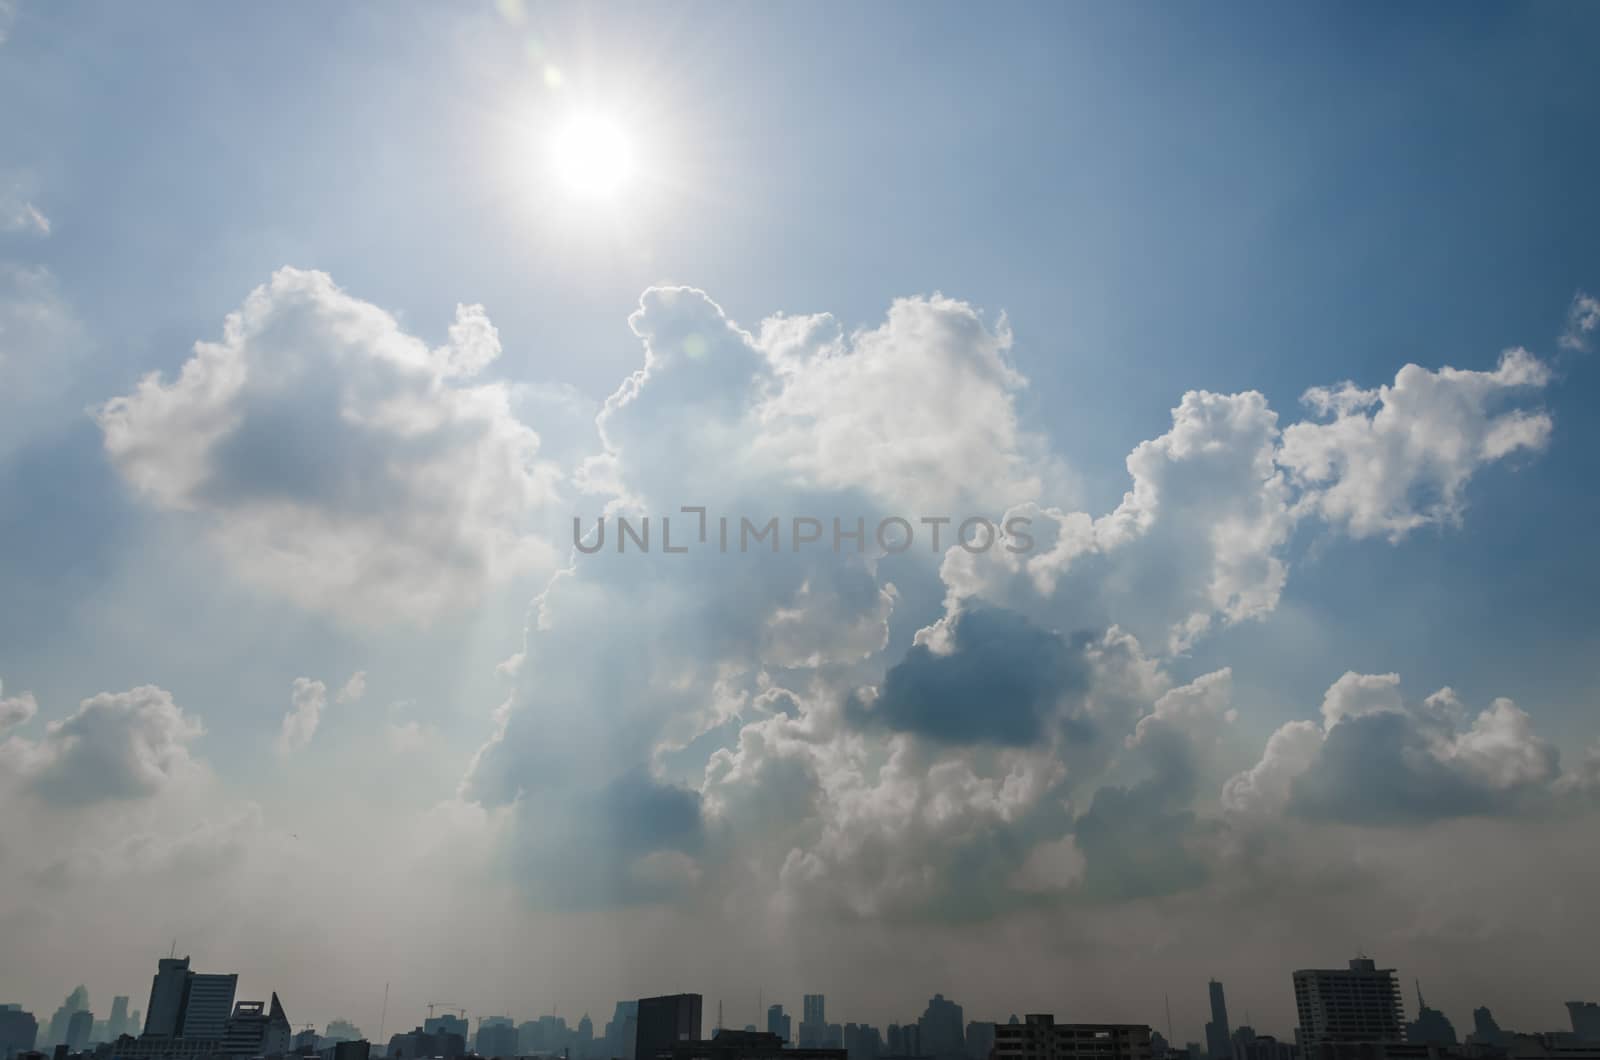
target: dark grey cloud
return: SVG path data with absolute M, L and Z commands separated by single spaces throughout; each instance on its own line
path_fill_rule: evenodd
M 1518 793 L 1497 791 L 1437 758 L 1412 715 L 1383 711 L 1344 719 L 1330 729 L 1312 766 L 1292 783 L 1289 812 L 1308 818 L 1377 825 L 1417 823 L 1446 818 L 1486 814 L 1506 809 L 1516 801 Z
M 947 744 L 986 743 L 1018 747 L 1039 742 L 1065 699 L 1088 691 L 1091 673 L 1080 641 L 1070 642 L 1057 634 L 1039 627 L 1017 612 L 995 608 L 979 608 L 958 613 L 951 622 L 952 651 L 941 653 L 924 644 L 914 645 L 901 662 L 889 670 L 876 700 L 867 706 L 854 699 L 846 706 L 850 717 L 862 726 L 877 725 Z

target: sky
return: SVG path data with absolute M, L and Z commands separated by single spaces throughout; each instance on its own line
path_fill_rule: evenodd
M 1564 1000 L 1594 997 L 1600 572 L 1592 547 L 1600 466 L 1600 218 L 1595 9 L 1579 4 L 1158 6 L 353 4 L 320 8 L 0 1 L 0 903 L 0 997 L 47 1015 L 81 981 L 98 1011 L 143 987 L 170 946 L 263 999 L 276 989 L 295 1024 L 347 1017 L 373 1034 L 388 982 L 391 1030 L 447 997 L 473 1013 L 608 1018 L 615 999 L 693 989 L 731 1014 L 822 990 L 837 1020 L 908 1021 L 939 990 L 978 1020 L 1037 1010 L 1081 1020 L 1152 1022 L 1200 1039 L 1211 976 L 1261 1032 L 1292 1033 L 1290 971 L 1372 954 L 1463 1027 L 1479 1003 L 1523 1031 L 1564 1027 Z M 781 548 L 715 549 L 718 519 L 780 520 Z M 617 520 L 650 518 L 653 548 L 617 552 Z M 965 518 L 989 519 L 990 547 L 948 536 Z M 911 548 L 873 533 L 888 518 L 914 527 Z M 610 534 L 597 552 L 573 546 L 603 518 Z M 794 543 L 799 519 L 817 519 L 821 543 Z

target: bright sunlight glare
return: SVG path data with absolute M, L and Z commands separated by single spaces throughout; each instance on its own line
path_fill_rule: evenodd
M 557 128 L 551 144 L 552 161 L 559 181 L 571 192 L 588 197 L 607 198 L 614 196 L 626 185 L 632 173 L 634 161 L 630 142 L 624 131 L 614 120 L 599 114 L 585 113 L 572 116 Z

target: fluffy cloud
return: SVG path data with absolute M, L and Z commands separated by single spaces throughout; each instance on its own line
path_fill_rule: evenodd
M 1575 295 L 1568 312 L 1566 325 L 1558 341 L 1562 349 L 1574 351 L 1588 351 L 1591 347 L 1591 336 L 1600 326 L 1600 299 L 1581 291 Z
M 1534 734 L 1529 716 L 1508 699 L 1496 699 L 1489 708 L 1471 717 L 1451 688 L 1442 689 L 1417 704 L 1406 704 L 1399 693 L 1399 676 L 1346 673 L 1329 688 L 1322 705 L 1323 725 L 1298 720 L 1281 727 L 1270 739 L 1259 763 L 1229 780 L 1223 791 L 1223 805 L 1243 815 L 1283 812 L 1307 818 L 1381 825 L 1510 812 L 1550 795 L 1559 774 L 1557 751 Z
M 365 696 L 367 675 L 365 671 L 356 671 L 339 690 L 336 696 L 337 703 L 350 703 L 359 701 Z
M 37 714 L 37 702 L 31 693 L 26 692 L 14 697 L 3 697 L 3 682 L 0 682 L 0 735 L 4 735 L 9 730 L 27 723 Z
M 196 776 L 203 769 L 190 753 L 190 746 L 204 731 L 199 721 L 181 711 L 168 692 L 153 686 L 144 686 L 120 693 L 105 693 L 83 700 L 75 714 L 48 724 L 42 738 L 33 741 L 14 735 L 0 743 L 0 760 L 31 794 L 53 805 L 70 806 L 148 798 Z
M 661 899 L 688 886 L 729 908 L 848 917 L 969 918 L 1051 899 L 1102 901 L 1171 895 L 1216 879 L 1248 822 L 1259 817 L 1313 816 L 1324 772 L 1336 776 L 1352 757 L 1341 752 L 1375 719 L 1402 710 L 1397 678 L 1353 675 L 1329 691 L 1321 722 L 1294 722 L 1269 739 L 1262 762 L 1234 777 L 1241 755 L 1227 668 L 1178 684 L 1163 661 L 1217 626 L 1267 616 L 1278 605 L 1295 528 L 1310 523 L 1359 534 L 1364 526 L 1326 497 L 1366 494 L 1356 480 L 1442 482 L 1457 513 L 1466 482 L 1477 466 L 1531 446 L 1516 428 L 1544 415 L 1519 404 L 1543 382 L 1546 370 L 1524 354 L 1509 355 L 1493 373 L 1407 370 L 1368 397 L 1330 390 L 1334 421 L 1292 425 L 1286 432 L 1262 394 L 1189 392 L 1172 412 L 1171 429 L 1133 449 L 1123 501 L 1101 516 L 1049 506 L 1050 485 L 1019 470 L 1044 466 L 1017 425 L 1015 395 L 1027 384 L 1007 363 L 1011 335 L 958 301 L 897 301 L 882 325 L 847 335 L 828 317 L 774 318 L 747 332 L 695 290 L 648 291 L 631 319 L 644 362 L 604 404 L 597 418 L 602 447 L 577 480 L 609 516 L 671 516 L 674 541 L 698 540 L 696 517 L 680 505 L 705 505 L 710 542 L 718 514 L 868 518 L 906 510 L 981 510 L 1028 518 L 1035 548 L 883 554 L 842 550 L 619 555 L 613 524 L 604 548 L 574 558 L 536 600 L 513 672 L 518 682 L 460 792 L 506 825 L 503 856 L 543 899 L 572 905 Z M 1539 786 L 1547 768 L 1516 707 L 1498 706 L 1473 720 L 1437 696 L 1408 722 L 1436 769 L 1464 784 L 1501 793 Z M 1366 462 L 1329 455 L 1324 475 L 1304 458 L 1310 450 L 1352 448 L 1362 426 L 1389 447 Z M 1386 519 L 1443 519 L 1446 507 L 1383 505 Z M 1449 430 L 1477 439 L 1445 470 Z M 1414 428 L 1424 439 L 1395 445 L 1392 434 Z
M 1393 384 L 1364 390 L 1351 383 L 1309 390 L 1302 400 L 1327 422 L 1302 422 L 1286 428 L 1279 460 L 1306 491 L 1300 503 L 1357 538 L 1382 535 L 1394 541 L 1423 526 L 1459 521 L 1464 503 L 1463 490 L 1479 467 L 1517 454 L 1543 450 L 1554 426 L 1549 414 L 1513 404 L 1549 383 L 1550 369 L 1522 348 L 1505 351 L 1493 372 L 1446 368 L 1433 372 L 1413 364 L 1401 368 Z
M 476 599 L 495 581 L 549 563 L 552 547 L 532 532 L 539 505 L 552 498 L 556 473 L 538 460 L 539 437 L 510 413 L 507 387 L 468 381 L 499 354 L 498 337 L 479 306 L 460 306 L 447 343 L 434 350 L 403 331 L 391 315 L 338 289 L 325 274 L 284 268 L 227 317 L 220 342 L 200 342 L 175 381 L 147 376 L 133 393 L 107 402 L 97 413 L 109 457 L 138 495 L 160 508 L 194 513 L 203 519 L 217 548 L 243 577 L 300 604 L 367 622 L 402 618 L 421 621 Z
M 1126 459 L 1132 486 L 1116 509 L 1100 517 L 1027 503 L 1005 513 L 1031 521 L 1032 550 L 993 549 L 977 554 L 954 548 L 947 551 L 942 572 L 952 610 L 968 597 L 1006 604 L 1072 628 L 1103 628 L 1114 623 L 1134 629 L 1142 639 L 1181 650 L 1218 620 L 1234 622 L 1262 615 L 1276 606 L 1288 569 L 1279 554 L 1293 529 L 1287 485 L 1274 459 L 1278 437 L 1277 418 L 1259 393 L 1223 395 L 1193 390 L 1172 411 L 1172 428 L 1160 437 L 1140 443 Z
M 320 719 L 327 702 L 327 690 L 324 682 L 298 676 L 293 683 L 291 693 L 291 709 L 285 715 L 281 724 L 278 745 L 280 751 L 285 753 L 303 749 L 308 746 L 320 724 Z
M 20 181 L 0 176 L 0 233 L 22 233 L 48 237 L 51 230 L 51 221 L 29 198 Z M 4 13 L 0 11 L 0 22 L 5 19 Z

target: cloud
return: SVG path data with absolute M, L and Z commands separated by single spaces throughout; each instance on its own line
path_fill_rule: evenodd
M 281 753 L 302 750 L 308 746 L 319 726 L 321 715 L 327 701 L 327 689 L 323 682 L 297 676 L 292 685 L 291 710 L 285 714 L 280 730 L 278 746 Z
M 1581 291 L 1576 293 L 1569 308 L 1565 329 L 1557 342 L 1563 350 L 1586 352 L 1591 348 L 1591 336 L 1600 326 L 1600 299 Z
M 60 807 L 149 798 L 200 773 L 201 766 L 190 754 L 190 746 L 204 731 L 200 722 L 180 709 L 166 691 L 151 685 L 119 693 L 102 693 L 82 701 L 78 710 L 67 718 L 49 723 L 43 736 L 36 741 L 13 735 L 0 744 L 0 760 L 37 798 Z
M 28 198 L 20 182 L 13 180 L 0 185 L 0 233 L 17 233 L 46 237 L 51 233 L 51 220 Z M 3 42 L 4 22 L 6 18 L 4 11 L 0 9 L 0 42 Z
M 365 671 L 356 671 L 339 690 L 336 696 L 336 702 L 345 703 L 357 702 L 365 696 L 367 675 Z
M 1423 526 L 1458 522 L 1464 509 L 1464 489 L 1479 468 L 1520 453 L 1536 453 L 1546 447 L 1554 424 L 1548 413 L 1515 404 L 1549 383 L 1550 369 L 1522 348 L 1505 351 L 1493 372 L 1446 368 L 1433 372 L 1410 363 L 1400 370 L 1393 384 L 1363 390 L 1350 383 L 1308 390 L 1302 400 L 1327 422 L 1301 422 L 1285 429 L 1279 460 L 1305 490 L 1299 504 L 1355 537 L 1384 536 L 1394 541 Z
M 1373 675 L 1350 672 L 1331 685 L 1322 704 L 1323 725 L 1302 721 L 1285 724 L 1270 739 L 1259 763 L 1229 780 L 1222 793 L 1223 806 L 1240 815 L 1283 813 L 1306 818 L 1372 825 L 1416 823 L 1456 817 L 1514 813 L 1550 796 L 1559 775 L 1557 751 L 1533 732 L 1530 717 L 1507 698 L 1496 699 L 1488 708 L 1472 717 L 1450 688 L 1442 689 L 1415 705 L 1401 700 L 1398 674 Z
M 533 533 L 536 514 L 555 494 L 556 471 L 538 459 L 539 437 L 511 414 L 506 386 L 468 381 L 499 354 L 498 337 L 479 306 L 460 306 L 447 344 L 434 350 L 403 331 L 391 315 L 338 289 L 325 274 L 284 268 L 227 317 L 220 341 L 199 343 L 175 381 L 147 376 L 133 393 L 107 401 L 97 412 L 108 456 L 140 497 L 158 508 L 191 513 L 204 521 L 217 548 L 240 577 L 307 607 L 374 624 L 398 618 L 421 622 L 479 599 L 491 584 L 550 565 L 553 546 Z
M 915 732 L 937 742 L 960 743 L 988 742 L 1017 746 L 1037 742 L 1069 693 L 1082 693 L 1088 686 L 1088 667 L 1080 650 L 1014 612 L 984 607 L 960 613 L 954 620 L 938 652 L 925 643 L 915 644 L 904 659 L 889 670 L 874 700 L 864 705 L 852 701 L 851 715 L 859 724 L 884 726 L 892 730 Z
M 22 726 L 32 719 L 37 714 L 37 703 L 32 693 L 24 692 L 17 696 L 0 698 L 0 736 L 4 735 L 8 730 Z M 3 696 L 3 682 L 0 682 L 0 696 Z

